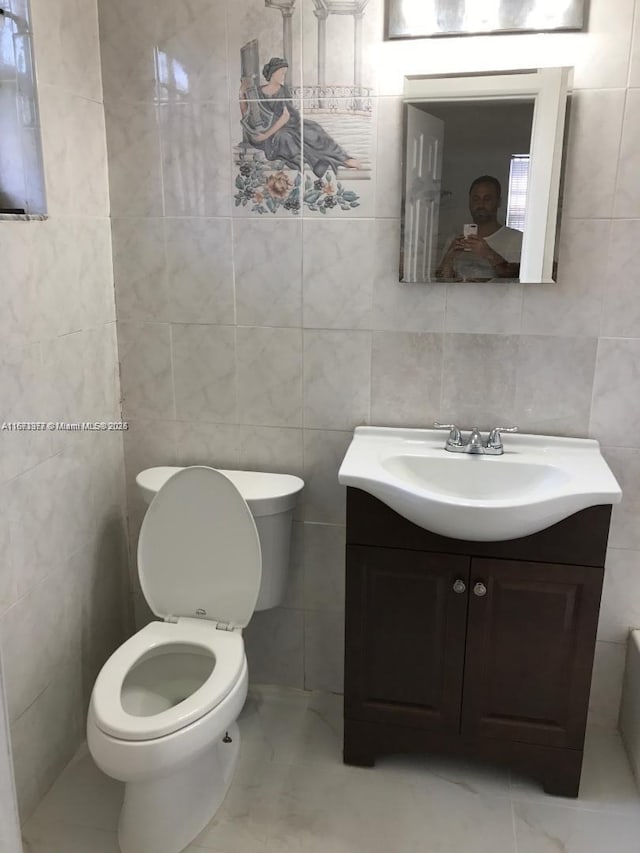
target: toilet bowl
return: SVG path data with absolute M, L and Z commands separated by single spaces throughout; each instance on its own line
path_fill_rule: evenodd
M 248 504 L 257 527 L 262 553 L 262 578 L 255 610 L 259 611 L 276 607 L 283 602 L 289 575 L 291 534 L 294 511 L 300 492 L 304 486 L 304 481 L 296 475 L 220 469 L 236 486 Z M 161 466 L 142 470 L 135 479 L 145 503 L 150 504 L 160 488 L 175 474 L 184 468 L 169 466 Z
M 256 525 L 246 502 L 230 479 L 215 469 L 198 466 L 181 470 L 171 477 L 154 498 L 143 521 L 138 547 L 138 569 L 142 590 L 152 611 L 162 620 L 148 624 L 116 650 L 100 671 L 92 693 L 87 724 L 88 747 L 96 763 L 103 772 L 126 783 L 119 828 L 119 841 L 122 853 L 180 853 L 210 821 L 221 804 L 232 779 L 240 742 L 236 720 L 247 695 L 248 673 L 241 629 L 248 624 L 256 604 L 261 576 L 261 551 Z

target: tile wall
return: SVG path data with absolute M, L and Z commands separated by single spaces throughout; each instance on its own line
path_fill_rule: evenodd
M 464 424 L 516 423 L 524 430 L 598 438 L 625 491 L 624 503 L 615 509 L 592 695 L 592 718 L 608 726 L 616 723 L 627 626 L 640 624 L 640 393 L 640 161 L 640 5 L 633 0 L 592 0 L 588 33 L 503 36 L 387 43 L 382 40 L 382 2 L 361 3 L 364 19 L 331 15 L 326 25 L 324 83 L 334 85 L 331 104 L 319 110 L 319 20 L 312 0 L 292 0 L 288 36 L 279 7 L 268 0 L 99 0 L 100 26 L 109 162 L 116 300 L 124 414 L 131 424 L 125 445 L 132 546 L 143 512 L 133 484 L 136 472 L 149 465 L 199 463 L 301 474 L 307 483 L 295 526 L 293 576 L 284 606 L 255 616 L 246 634 L 252 680 L 340 691 L 342 687 L 344 496 L 335 476 L 354 427 L 365 423 L 424 426 L 436 419 Z M 398 283 L 402 87 L 403 75 L 543 65 L 575 65 L 575 85 L 569 137 L 558 284 L 546 286 L 494 285 L 402 285 Z M 306 172 L 300 184 L 291 166 L 264 167 L 255 151 L 244 149 L 239 120 L 240 48 L 257 37 L 261 62 L 287 51 L 295 107 L 352 147 L 360 168 L 341 170 L 341 184 L 357 197 L 357 206 L 313 204 L 303 193 L 339 196 L 337 184 Z M 358 26 L 359 106 L 353 110 L 354 46 Z M 139 621 L 148 619 L 133 570 L 134 600 Z
M 99 667 L 125 634 L 126 543 L 122 433 L 115 432 L 0 431 L 0 555 L 0 634 L 20 817 L 25 819 L 83 740 L 87 699 Z M 96 2 L 32 0 L 49 217 L 45 222 L 0 222 L 0 380 L 2 421 L 120 421 L 120 416 L 105 134 Z

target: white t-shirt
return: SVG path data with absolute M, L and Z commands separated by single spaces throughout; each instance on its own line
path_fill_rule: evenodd
M 509 263 L 520 263 L 523 232 L 503 225 L 495 232 L 484 239 L 489 246 Z M 454 268 L 457 275 L 467 280 L 481 278 L 495 278 L 495 269 L 489 262 L 470 251 L 457 252 L 454 259 Z M 451 238 L 447 243 L 445 254 L 451 242 L 456 238 Z

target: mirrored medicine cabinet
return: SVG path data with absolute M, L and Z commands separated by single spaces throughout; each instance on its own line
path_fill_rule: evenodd
M 404 95 L 403 176 L 400 281 L 409 283 L 452 282 L 550 283 L 556 280 L 558 219 L 570 68 L 544 68 L 535 70 L 405 78 Z

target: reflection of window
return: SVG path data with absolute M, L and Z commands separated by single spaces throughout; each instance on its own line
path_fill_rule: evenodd
M 189 77 L 187 71 L 179 61 L 162 50 L 156 49 L 156 77 L 162 95 L 189 94 Z
M 527 154 L 511 155 L 506 222 L 506 226 L 519 230 L 524 231 L 530 156 Z

